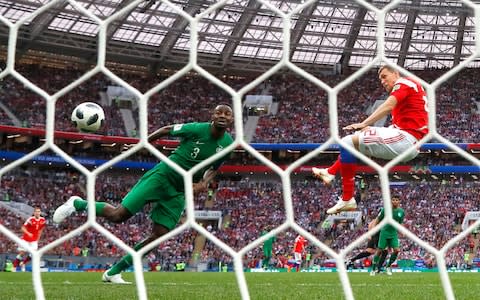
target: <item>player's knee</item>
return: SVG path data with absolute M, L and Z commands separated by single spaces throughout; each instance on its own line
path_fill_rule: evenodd
M 353 140 L 353 135 L 348 135 L 341 138 L 341 141 L 348 145 L 352 147 L 354 147 Z
M 357 159 L 351 152 L 343 147 L 340 147 L 340 158 L 342 162 L 347 163 L 356 163 Z M 354 139 L 354 135 L 349 135 L 347 136 L 346 136 L 341 139 L 344 143 L 353 148 L 359 148 L 357 147 L 359 146 L 355 147 L 353 139 Z
M 155 241 L 155 240 L 159 238 L 170 231 L 170 230 L 165 227 L 162 225 L 161 225 L 154 223 L 152 227 L 152 230 L 150 234 L 144 241 L 144 243 L 145 245 Z
M 123 207 L 121 206 L 120 206 L 116 208 L 108 215 L 108 219 L 112 222 L 116 223 L 120 223 L 125 221 L 131 217 L 131 213 Z
M 358 134 L 353 134 L 345 136 L 341 139 L 344 143 L 358 150 L 359 150 L 359 147 L 360 139 Z
M 151 237 L 152 239 L 156 239 L 162 236 L 170 231 L 169 229 L 162 225 L 158 224 L 154 224 L 152 230 Z

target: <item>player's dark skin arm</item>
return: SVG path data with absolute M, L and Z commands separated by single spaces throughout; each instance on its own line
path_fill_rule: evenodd
M 208 188 L 209 183 L 215 178 L 218 172 L 217 171 L 217 170 L 212 169 L 208 169 L 205 173 L 202 180 L 196 183 L 193 183 L 193 190 L 194 194 L 204 191 Z
M 148 136 L 148 142 L 152 142 L 156 140 L 166 136 L 169 135 L 170 132 L 174 125 L 168 125 L 163 127 L 162 127 L 152 133 Z
M 149 143 L 169 135 L 170 132 L 174 125 L 169 125 L 162 127 L 150 134 L 147 139 Z M 136 144 L 126 144 L 124 145 L 123 146 L 123 151 L 129 150 L 131 148 Z
M 371 221 L 368 225 L 368 230 L 370 230 L 374 228 L 379 222 L 377 218 L 375 218 L 375 219 Z

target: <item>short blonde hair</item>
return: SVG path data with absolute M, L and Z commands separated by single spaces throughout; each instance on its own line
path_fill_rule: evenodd
M 385 69 L 389 70 L 391 72 L 399 72 L 398 70 L 389 65 L 383 65 L 378 69 L 378 73 L 376 74 L 379 74 Z

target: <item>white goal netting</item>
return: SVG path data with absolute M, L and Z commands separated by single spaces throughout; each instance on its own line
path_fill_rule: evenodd
M 249 292 L 245 277 L 242 258 L 250 251 L 259 246 L 267 239 L 290 228 L 304 236 L 328 255 L 336 260 L 339 276 L 346 299 L 354 299 L 351 286 L 344 263 L 345 256 L 367 239 L 372 232 L 365 234 L 338 253 L 327 246 L 295 222 L 292 201 L 291 175 L 294 170 L 335 143 L 348 147 L 341 142 L 338 131 L 337 102 L 338 93 L 368 71 L 382 64 L 393 64 L 385 54 L 385 14 L 403 1 L 393 1 L 381 9 L 366 1 L 356 0 L 356 2 L 376 14 L 378 19 L 376 39 L 377 43 L 377 56 L 358 71 L 336 86 L 331 87 L 297 66 L 290 61 L 291 18 L 316 1 L 305 1 L 286 14 L 267 0 L 257 0 L 265 8 L 273 12 L 283 19 L 283 50 L 282 57 L 276 65 L 237 92 L 197 64 L 198 26 L 201 19 L 226 4 L 226 0 L 220 1 L 193 17 L 177 6 L 168 1 L 161 1 L 189 22 L 190 34 L 190 56 L 189 63 L 174 75 L 145 93 L 141 93 L 109 70 L 106 66 L 106 45 L 108 25 L 129 13 L 144 2 L 144 0 L 133 1 L 114 14 L 105 19 L 101 19 L 73 0 L 67 2 L 99 25 L 97 66 L 69 85 L 52 95 L 39 88 L 15 70 L 16 43 L 20 27 L 42 13 L 54 7 L 59 1 L 52 1 L 45 4 L 38 10 L 14 23 L 0 15 L 0 21 L 9 27 L 8 57 L 6 67 L 0 74 L 0 78 L 10 75 L 47 100 L 46 141 L 41 147 L 21 158 L 7 165 L 0 170 L 0 176 L 28 161 L 48 149 L 58 154 L 87 177 L 88 222 L 57 240 L 32 253 L 33 277 L 36 299 L 45 299 L 40 270 L 40 258 L 48 251 L 88 229 L 93 228 L 107 237 L 125 251 L 132 254 L 139 299 L 148 299 L 142 269 L 142 255 L 162 242 L 173 237 L 190 228 L 197 231 L 234 258 L 234 267 L 241 296 L 244 300 L 250 298 Z M 237 252 L 195 221 L 192 186 L 192 177 L 195 172 L 220 157 L 222 153 L 218 154 L 187 172 L 170 162 L 173 168 L 185 178 L 186 188 L 186 222 L 155 242 L 136 252 L 117 237 L 97 223 L 94 208 L 95 180 L 96 176 L 141 148 L 146 148 L 161 160 L 169 160 L 154 147 L 147 143 L 148 130 L 147 119 L 147 104 L 150 97 L 190 71 L 195 71 L 231 95 L 235 117 L 235 126 L 236 138 L 235 143 L 223 151 L 230 151 L 237 147 L 242 147 L 280 176 L 283 184 L 283 199 L 286 212 L 286 218 L 284 223 Z M 242 100 L 248 91 L 282 69 L 288 69 L 316 85 L 328 93 L 329 116 L 331 138 L 320 147 L 293 163 L 285 171 L 260 154 L 243 139 L 244 133 L 242 121 Z M 54 139 L 55 106 L 58 99 L 99 72 L 103 73 L 114 81 L 126 87 L 138 100 L 140 121 L 139 134 L 141 141 L 135 147 L 111 160 L 93 171 L 89 170 L 69 156 L 56 145 Z M 390 201 L 383 201 L 387 218 L 379 225 L 392 224 L 400 232 L 435 256 L 446 298 L 454 300 L 454 295 L 448 275 L 444 258 L 446 252 L 480 225 L 480 219 L 473 223 L 460 234 L 446 243 L 441 249 L 436 249 L 396 222 L 392 218 Z M 439 85 L 473 61 L 480 51 L 478 32 L 476 32 L 476 53 L 462 62 L 430 84 L 417 77 L 425 88 L 428 96 L 430 134 L 422 140 L 423 143 L 434 138 L 473 164 L 480 166 L 480 162 L 471 155 L 441 136 L 437 131 L 435 114 L 436 110 L 435 92 Z M 397 157 L 383 166 L 357 152 L 356 155 L 378 172 L 382 191 L 383 199 L 390 199 L 389 169 L 403 160 L 403 156 Z M 0 225 L 0 232 L 15 242 L 23 245 L 22 241 L 6 227 Z M 476 21 L 479 21 L 480 7 L 468 1 L 461 1 L 475 12 Z M 417 76 L 401 68 L 402 73 L 413 77 Z

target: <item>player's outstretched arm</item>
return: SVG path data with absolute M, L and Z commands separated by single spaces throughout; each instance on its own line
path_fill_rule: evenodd
M 149 135 L 148 138 L 148 142 L 151 142 L 168 135 L 171 129 L 174 125 L 168 125 L 163 127 L 162 127 Z M 135 146 L 137 144 L 124 144 L 122 148 L 123 153 L 124 152 Z
M 162 127 L 152 133 L 148 136 L 148 142 L 151 142 L 161 138 L 169 135 L 170 132 L 174 125 L 169 125 Z
M 377 108 L 372 114 L 363 121 L 360 123 L 356 123 L 348 125 L 342 128 L 345 130 L 361 130 L 373 124 L 379 120 L 387 116 L 393 109 L 396 105 L 397 104 L 397 100 L 395 96 L 389 96 L 386 100 L 385 102 L 384 102 L 379 106 Z

